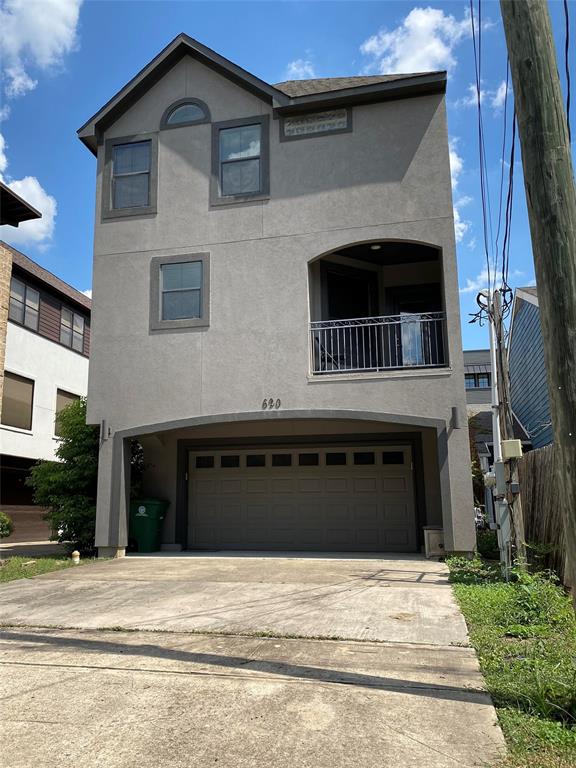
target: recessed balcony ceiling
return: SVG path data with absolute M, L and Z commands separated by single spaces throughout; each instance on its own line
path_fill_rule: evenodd
M 393 265 L 420 262 L 438 261 L 439 253 L 438 249 L 422 244 L 403 242 L 376 242 L 359 244 L 346 248 L 340 249 L 337 253 L 345 257 L 381 265 L 388 264 Z

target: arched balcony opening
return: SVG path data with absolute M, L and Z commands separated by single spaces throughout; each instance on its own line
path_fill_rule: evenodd
M 311 374 L 321 376 L 340 374 L 377 373 L 389 370 L 444 367 L 448 364 L 446 342 L 441 253 L 439 249 L 426 244 L 403 241 L 373 241 L 345 246 L 311 262 L 309 268 L 310 308 L 310 358 Z

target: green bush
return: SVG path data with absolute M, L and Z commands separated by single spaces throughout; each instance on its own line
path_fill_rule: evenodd
M 0 539 L 6 538 L 10 536 L 13 530 L 13 522 L 9 516 L 5 512 L 0 511 Z
M 479 557 L 470 558 L 457 556 L 459 557 L 450 557 L 446 561 L 450 571 L 450 582 L 457 584 L 475 584 L 490 583 L 500 581 L 502 578 L 500 567 L 486 563 Z
M 58 461 L 41 461 L 32 468 L 28 483 L 33 489 L 35 503 L 48 509 L 46 517 L 52 528 L 52 540 L 68 543 L 84 552 L 93 551 L 94 545 L 99 440 L 98 428 L 86 424 L 86 400 L 82 399 L 72 403 L 61 411 L 58 417 L 59 443 L 56 453 Z
M 500 554 L 496 531 L 491 530 L 481 530 L 477 532 L 477 545 L 478 553 L 483 557 L 489 560 L 500 560 Z

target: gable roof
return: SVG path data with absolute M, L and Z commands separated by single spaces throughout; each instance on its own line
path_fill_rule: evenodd
M 151 61 L 78 130 L 79 139 L 96 155 L 99 135 L 114 122 L 184 56 L 189 55 L 269 103 L 277 113 L 300 112 L 309 107 L 330 107 L 345 103 L 365 103 L 428 93 L 444 93 L 446 85 L 446 72 L 423 73 L 415 75 L 384 75 L 289 81 L 272 86 L 182 32 Z
M 40 282 L 48 286 L 56 292 L 71 301 L 79 305 L 90 313 L 91 309 L 91 300 L 87 296 L 39 265 L 27 256 L 11 246 L 0 240 L 0 244 L 11 253 L 13 264 L 28 275 Z

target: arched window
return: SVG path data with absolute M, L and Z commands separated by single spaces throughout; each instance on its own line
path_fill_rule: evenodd
M 170 105 L 163 115 L 161 121 L 160 128 L 164 129 L 204 123 L 210 122 L 210 113 L 207 105 L 202 100 L 191 98 L 186 99 L 182 99 Z

